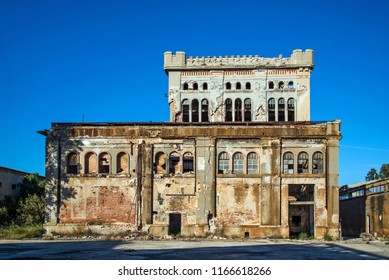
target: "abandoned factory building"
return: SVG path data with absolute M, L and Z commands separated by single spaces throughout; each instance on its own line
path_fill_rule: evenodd
M 160 123 L 53 123 L 51 129 L 40 132 L 46 136 L 46 230 L 59 232 L 85 228 L 96 230 L 141 230 L 155 236 L 178 234 L 186 236 L 204 236 L 211 234 L 234 237 L 265 237 L 276 236 L 287 237 L 304 232 L 320 238 L 327 234 L 336 238 L 339 234 L 338 153 L 340 136 L 340 121 L 310 122 L 310 78 L 314 63 L 312 50 L 294 50 L 290 57 L 265 58 L 257 56 L 189 57 L 183 52 L 165 52 L 164 57 L 164 69 L 168 77 L 168 101 L 170 108 L 170 122 Z

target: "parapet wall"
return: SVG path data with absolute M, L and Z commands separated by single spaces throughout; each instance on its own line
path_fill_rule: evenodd
M 314 64 L 313 55 L 313 50 L 307 49 L 304 53 L 301 49 L 297 49 L 292 52 L 290 57 L 283 58 L 282 55 L 274 58 L 265 58 L 258 55 L 228 56 L 221 57 L 223 56 L 192 57 L 194 56 L 187 57 L 185 52 L 178 51 L 175 55 L 171 52 L 164 52 L 164 69 L 167 70 L 194 69 L 207 69 L 242 68 L 246 69 L 265 68 L 283 68 L 308 67 L 313 68 Z

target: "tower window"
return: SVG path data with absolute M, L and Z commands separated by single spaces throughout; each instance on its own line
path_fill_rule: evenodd
M 225 105 L 225 120 L 226 122 L 230 121 L 231 123 L 232 119 L 232 100 L 228 98 L 227 100 L 226 98 Z
M 231 90 L 231 84 L 232 83 L 228 82 L 226 84 L 226 90 Z
M 192 102 L 192 122 L 199 122 L 199 103 L 197 99 L 193 99 Z
M 309 165 L 309 158 L 307 153 L 306 152 L 302 152 L 298 154 L 298 160 L 297 173 L 300 174 L 306 174 L 308 173 Z
M 252 99 L 248 98 L 244 100 L 244 121 L 251 121 L 251 100 Z
M 235 99 L 235 121 L 237 122 L 241 122 L 242 120 L 242 102 L 240 98 L 236 98 L 238 99 Z
M 278 101 L 278 121 L 285 121 L 285 100 L 282 98 L 281 97 Z
M 229 157 L 227 153 L 226 152 L 222 152 L 219 154 L 218 161 L 218 174 L 225 174 L 229 173 Z
M 251 90 L 251 84 L 252 83 L 248 82 L 246 84 L 246 90 Z
M 283 173 L 286 174 L 293 174 L 294 172 L 294 158 L 292 153 L 290 152 L 286 152 L 283 157 Z
M 236 84 L 236 90 L 241 90 L 241 84 L 242 83 L 238 82 Z
M 233 173 L 236 174 L 243 174 L 243 157 L 242 153 L 238 152 L 233 155 Z
M 275 100 L 274 98 L 270 98 L 268 102 L 268 120 L 271 121 L 275 121 Z

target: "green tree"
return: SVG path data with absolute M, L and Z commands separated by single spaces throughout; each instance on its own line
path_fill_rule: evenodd
M 382 179 L 389 178 L 389 164 L 382 164 L 381 169 L 380 167 L 379 178 Z
M 374 180 L 379 179 L 379 174 L 378 174 L 376 169 L 372 168 L 370 170 L 365 177 L 366 182 L 367 181 L 371 181 Z
M 28 197 L 29 195 L 36 194 L 39 196 L 43 196 L 44 194 L 45 182 L 39 178 L 38 174 L 29 174 L 24 177 L 22 182 L 19 184 L 20 188 L 20 199 L 24 199 Z
M 21 201 L 17 210 L 17 223 L 30 226 L 37 225 L 42 225 L 44 222 L 45 206 L 44 199 L 43 195 L 31 194 L 28 197 Z

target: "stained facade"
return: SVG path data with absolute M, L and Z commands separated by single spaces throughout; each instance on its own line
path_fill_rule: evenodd
M 335 237 L 339 236 L 338 151 L 340 137 L 340 121 L 310 122 L 310 77 L 313 66 L 313 50 L 295 50 L 289 58 L 266 58 L 255 56 L 217 57 L 188 57 L 182 52 L 164 54 L 164 69 L 168 76 L 170 123 L 54 123 L 49 131 L 42 132 L 46 137 L 47 218 L 46 227 L 49 231 L 63 231 L 81 228 L 119 230 L 128 229 L 145 231 L 151 235 L 161 236 L 171 234 L 194 236 L 216 235 L 246 237 L 289 236 L 305 232 L 319 238 L 327 234 Z

